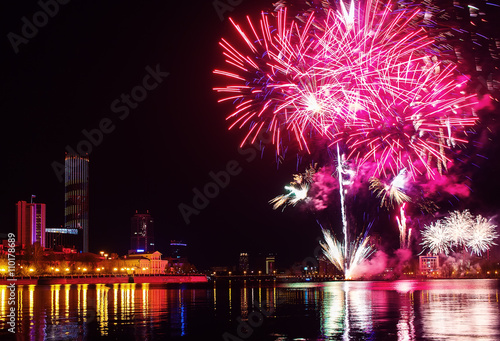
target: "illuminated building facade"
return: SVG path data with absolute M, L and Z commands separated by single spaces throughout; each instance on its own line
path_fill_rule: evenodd
M 19 244 L 24 248 L 37 242 L 43 247 L 46 247 L 45 238 L 46 216 L 46 205 L 42 203 L 28 203 L 25 201 L 20 201 L 16 203 L 17 213 L 16 218 L 17 222 L 17 239 Z
M 72 248 L 78 240 L 78 229 L 70 229 L 61 227 L 59 228 L 46 228 L 45 233 L 46 247 L 54 250 L 58 250 L 64 248 Z
M 146 252 L 150 252 L 154 251 L 154 229 L 153 231 L 154 224 L 154 220 L 147 209 L 146 213 L 138 213 L 138 211 L 132 216 L 131 221 L 131 252 L 141 253 Z
M 276 269 L 275 268 L 275 255 L 271 254 L 270 254 L 266 257 L 265 261 L 266 269 L 266 274 L 273 274 Z
M 124 263 L 129 272 L 137 274 L 164 274 L 166 269 L 168 266 L 168 260 L 162 260 L 162 254 L 157 251 L 152 252 L 148 252 L 132 254 L 125 256 Z
M 424 275 L 430 275 L 438 271 L 439 271 L 439 256 L 435 255 L 428 255 L 424 256 L 419 256 L 419 269 L 421 274 Z
M 70 154 L 66 154 L 65 161 L 65 223 L 64 227 L 70 231 L 77 230 L 77 237 L 75 241 L 75 246 L 78 251 L 89 252 L 89 159 L 87 156 L 83 157 L 79 155 Z
M 249 269 L 249 257 L 248 253 L 240 253 L 239 260 L 239 271 L 243 273 L 244 271 L 248 271 Z

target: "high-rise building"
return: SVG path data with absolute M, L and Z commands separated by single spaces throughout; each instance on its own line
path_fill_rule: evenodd
M 77 250 L 85 252 L 89 252 L 89 158 L 67 153 L 65 159 L 65 228 L 71 230 L 75 230 L 79 233 L 75 245 Z
M 140 253 L 141 252 L 150 252 L 155 251 L 154 240 L 154 231 L 153 229 L 154 221 L 148 210 L 146 213 L 138 213 L 138 211 L 132 216 L 131 221 L 131 251 Z
M 265 261 L 266 267 L 266 274 L 273 274 L 276 269 L 275 266 L 275 256 L 274 254 L 270 254 L 266 257 Z
M 20 201 L 16 204 L 17 210 L 17 235 L 18 241 L 21 245 L 22 249 L 37 242 L 40 243 L 40 246 L 45 247 L 45 237 L 46 215 L 46 205 L 42 203 L 28 203 L 25 201 Z
M 248 253 L 244 252 L 246 253 L 240 253 L 239 260 L 239 271 L 241 272 L 248 271 L 249 269 L 249 257 Z

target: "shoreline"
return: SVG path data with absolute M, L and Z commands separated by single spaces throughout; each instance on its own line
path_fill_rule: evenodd
M 208 282 L 207 276 L 203 275 L 154 275 L 116 276 L 88 275 L 86 276 L 68 276 L 54 277 L 50 276 L 30 277 L 19 277 L 14 280 L 3 278 L 0 279 L 0 285 L 8 285 L 14 283 L 17 285 L 41 285 L 64 284 L 109 284 L 132 283 L 142 284 L 143 283 L 157 284 L 170 283 L 204 283 Z

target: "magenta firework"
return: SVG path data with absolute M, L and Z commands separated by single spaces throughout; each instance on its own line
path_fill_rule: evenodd
M 226 70 L 214 70 L 215 74 L 225 76 L 228 80 L 227 86 L 213 89 L 223 95 L 219 102 L 231 101 L 235 110 L 226 118 L 230 122 L 229 129 L 235 127 L 247 130 L 241 143 L 254 142 L 262 131 L 271 132 L 278 155 L 285 149 L 285 138 L 295 141 L 299 150 L 312 153 L 313 139 L 325 139 L 330 145 L 339 144 L 347 153 L 347 159 L 373 163 L 372 176 L 396 175 L 405 167 L 412 178 L 424 174 L 432 177 L 436 170 L 441 172 L 450 159 L 445 153 L 456 144 L 466 142 L 461 135 L 465 128 L 476 123 L 471 111 L 474 99 L 463 92 L 464 80 L 459 81 L 453 64 L 440 62 L 432 45 L 434 41 L 414 23 L 419 13 L 415 10 L 395 10 L 395 5 L 368 0 L 364 8 L 345 7 L 341 1 L 339 10 L 329 8 L 320 15 L 312 11 L 300 19 L 287 17 L 287 7 L 280 7 L 276 13 L 263 13 L 257 24 L 247 17 L 246 30 L 241 25 L 231 21 L 242 41 L 233 44 L 224 39 L 220 43 L 226 63 Z

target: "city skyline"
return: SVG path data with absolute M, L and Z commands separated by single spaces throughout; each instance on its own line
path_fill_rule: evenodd
M 2 197 L 2 233 L 15 231 L 15 202 L 28 199 L 32 193 L 47 206 L 47 228 L 57 228 L 64 225 L 64 180 L 60 180 L 64 167 L 65 152 L 86 151 L 90 157 L 89 172 L 89 251 L 97 252 L 106 248 L 125 254 L 129 246 L 130 216 L 137 210 L 149 209 L 155 218 L 155 245 L 162 252 L 168 249 L 170 240 L 184 239 L 194 251 L 192 263 L 203 266 L 219 264 L 229 257 L 235 265 L 240 252 L 276 252 L 289 263 L 309 257 L 317 246 L 322 233 L 314 217 L 297 209 L 274 212 L 267 201 L 281 193 L 291 174 L 306 167 L 305 161 L 297 165 L 297 157 L 291 152 L 278 162 L 271 148 L 262 149 L 259 144 L 238 149 L 240 135 L 226 129 L 227 107 L 218 104 L 212 88 L 218 85 L 211 71 L 223 64 L 217 45 L 220 38 L 230 32 L 229 15 L 241 21 L 247 14 L 255 18 L 261 9 L 273 7 L 268 0 L 241 4 L 222 14 L 209 2 L 175 5 L 197 23 L 193 28 L 185 23 L 185 19 L 171 14 L 168 4 L 120 5 L 121 16 L 115 16 L 116 7 L 110 4 L 88 5 L 69 3 L 59 8 L 59 12 L 15 53 L 8 39 L 3 40 L 2 50 L 6 60 L 3 69 L 4 100 L 0 109 L 7 117 L 7 127 L 12 127 L 3 137 L 4 154 L 8 162 L 5 191 Z M 497 123 L 488 108 L 484 118 L 492 123 L 474 143 L 476 167 L 469 170 L 473 193 L 469 198 L 457 200 L 452 197 L 440 207 L 443 213 L 458 207 L 467 207 L 486 216 L 498 214 L 500 183 L 497 176 L 500 165 L 495 159 L 500 144 Z M 24 16 L 31 18 L 40 8 L 34 3 L 13 5 L 3 12 L 2 28 L 4 33 L 12 32 L 21 33 Z M 397 227 L 386 212 L 380 211 L 374 218 L 376 232 L 397 244 Z M 191 207 L 188 224 L 179 210 L 181 203 Z M 332 212 L 332 225 L 340 224 L 336 212 Z M 195 201 L 201 192 L 206 200 Z M 214 194 L 206 198 L 205 187 Z M 177 31 L 183 29 L 188 39 Z M 480 146 L 483 140 L 491 142 Z

